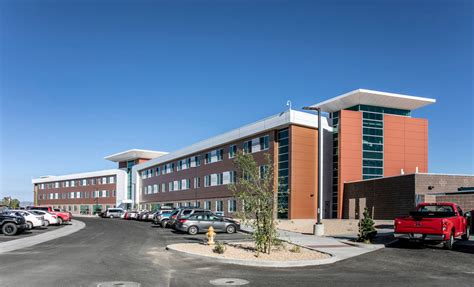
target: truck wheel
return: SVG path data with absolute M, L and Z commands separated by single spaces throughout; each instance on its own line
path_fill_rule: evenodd
M 462 240 L 465 241 L 469 240 L 470 234 L 470 226 L 467 226 L 466 229 L 466 231 L 464 235 L 462 235 Z
M 451 233 L 449 240 L 448 240 L 444 242 L 444 246 L 446 249 L 451 250 L 453 249 L 454 241 L 454 233 Z
M 2 233 L 7 236 L 12 236 L 16 234 L 18 230 L 17 225 L 13 223 L 9 222 L 2 226 Z

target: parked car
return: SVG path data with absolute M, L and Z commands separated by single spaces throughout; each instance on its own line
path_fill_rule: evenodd
M 220 232 L 233 233 L 237 232 L 240 228 L 240 224 L 238 222 L 231 219 L 218 216 L 210 212 L 206 212 L 204 213 L 195 213 L 187 217 L 181 217 L 175 225 L 175 229 L 179 231 L 186 232 L 189 234 L 194 235 L 200 232 L 206 232 L 212 226 L 215 232 Z
M 141 221 L 145 221 L 149 213 L 149 211 L 147 210 L 143 210 L 139 212 L 137 218 L 137 220 Z
M 174 217 L 174 214 L 170 216 L 170 219 L 167 225 L 169 225 L 169 227 L 174 228 L 180 218 L 187 217 L 193 214 L 201 213 L 210 212 L 210 210 L 199 208 L 185 207 L 187 208 L 179 208 L 177 213 Z
M 31 210 L 42 210 L 54 215 L 56 215 L 58 221 L 60 225 L 64 223 L 62 222 L 68 222 L 72 220 L 72 215 L 70 212 L 64 211 L 54 211 L 54 209 L 50 206 L 29 206 L 28 209 Z
M 105 217 L 110 218 L 120 218 L 124 211 L 122 208 L 108 208 L 106 212 Z
M 416 207 L 416 211 L 410 212 L 410 216 L 394 219 L 394 236 L 400 240 L 405 240 L 437 243 L 444 242 L 445 249 L 453 249 L 454 240 L 459 237 L 463 240 L 468 240 L 470 235 L 470 227 L 469 225 L 471 213 L 464 214 L 461 208 L 456 203 L 421 203 Z
M 27 225 L 24 217 L 15 215 L 12 215 L 7 212 L 5 213 L 1 213 L 0 216 L 0 227 L 3 234 L 7 236 L 12 236 L 20 233 L 27 229 Z
M 136 211 L 130 211 L 129 214 L 128 219 L 132 220 L 136 220 L 138 216 L 138 212 Z
M 60 225 L 57 215 L 41 210 L 28 210 L 29 212 L 34 214 L 37 215 L 42 215 L 44 218 L 45 226 L 52 225 Z
M 158 210 L 154 215 L 153 220 L 152 218 L 153 224 L 158 225 L 164 227 L 166 227 L 167 223 L 168 222 L 171 215 L 173 214 L 174 210 Z
M 31 213 L 25 210 L 9 210 L 10 214 L 24 217 L 27 225 L 27 229 L 32 229 L 36 227 L 41 227 L 45 224 L 44 220 L 44 216 Z
M 65 211 L 67 210 L 57 208 L 53 208 L 53 211 L 56 212 L 63 212 L 68 213 L 70 218 L 72 219 L 72 213 L 69 211 Z

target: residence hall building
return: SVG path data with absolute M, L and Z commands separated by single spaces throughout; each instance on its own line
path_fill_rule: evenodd
M 57 176 L 43 176 L 37 179 L 32 180 L 34 191 L 34 204 L 41 206 L 51 206 L 69 211 L 75 214 L 92 214 L 99 210 L 106 210 L 107 208 L 116 207 L 131 208 L 134 200 L 130 184 L 131 168 L 134 165 L 164 154 L 165 153 L 159 152 L 134 149 L 114 155 L 105 158 L 119 163 L 119 169 L 114 169 Z
M 133 185 L 135 186 L 137 202 L 140 208 L 152 209 L 156 206 L 165 205 L 177 207 L 186 206 L 200 207 L 231 215 L 242 208 L 241 203 L 235 199 L 228 185 L 235 182 L 237 177 L 234 162 L 234 158 L 239 151 L 253 155 L 262 172 L 265 168 L 265 154 L 269 154 L 274 165 L 275 179 L 279 178 L 279 185 L 275 184 L 278 200 L 279 218 L 314 218 L 316 213 L 317 159 L 317 137 L 318 119 L 314 114 L 290 110 L 278 114 L 192 145 L 180 150 L 156 158 L 133 167 Z M 326 144 L 332 145 L 332 131 L 327 118 L 323 118 L 322 127 L 326 134 Z M 326 191 L 330 196 L 330 169 L 326 169 Z M 331 148 L 326 148 L 328 154 L 322 157 L 327 161 L 325 166 L 330 166 Z
M 117 189 L 115 205 L 120 207 L 153 209 L 162 205 L 177 206 L 197 206 L 230 214 L 243 209 L 227 186 L 237 180 L 234 162 L 235 154 L 240 151 L 251 153 L 264 172 L 264 157 L 267 152 L 273 160 L 275 175 L 275 191 L 278 195 L 279 218 L 300 219 L 315 218 L 317 209 L 318 120 L 316 115 L 292 109 L 197 143 L 171 153 L 158 152 L 145 156 L 129 151 L 118 153 L 105 158 L 117 163 L 125 177 L 123 187 Z M 413 117 L 413 111 L 436 101 L 432 99 L 359 89 L 311 106 L 321 108 L 324 117 L 322 121 L 323 141 L 322 149 L 323 193 L 322 213 L 324 218 L 343 218 L 345 199 L 345 184 L 349 182 L 366 181 L 405 174 L 428 172 L 428 120 Z M 34 180 L 35 192 L 39 188 L 37 184 L 61 181 L 52 178 Z M 64 205 L 65 200 L 58 200 L 56 205 Z M 42 200 L 41 204 L 52 204 L 52 201 Z M 53 190 L 39 191 L 50 194 Z M 103 190 L 99 187 L 91 189 Z M 90 209 L 94 203 L 89 203 Z

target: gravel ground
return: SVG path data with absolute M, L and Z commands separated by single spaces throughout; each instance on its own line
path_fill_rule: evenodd
M 358 233 L 358 219 L 326 219 L 322 221 L 324 225 L 325 232 L 324 234 L 328 236 L 332 236 L 354 234 Z M 277 226 L 279 229 L 297 232 L 302 233 L 313 233 L 313 226 L 316 220 L 310 219 L 302 219 L 298 220 L 279 220 Z M 389 226 L 393 225 L 393 220 L 375 220 L 375 226 Z
M 254 247 L 253 243 L 247 242 L 243 242 L 241 243 L 232 243 L 226 244 L 226 249 L 224 254 L 218 254 L 213 252 L 213 246 L 197 243 L 192 243 L 178 244 L 174 245 L 175 248 L 181 251 L 221 258 L 250 260 L 261 261 L 280 261 L 303 260 L 312 260 L 329 258 L 329 256 L 323 253 L 305 248 L 301 247 L 299 252 L 290 252 L 294 245 L 285 243 L 283 243 L 283 247 L 279 248 L 272 248 L 271 255 L 260 253 L 257 258 L 253 248 Z

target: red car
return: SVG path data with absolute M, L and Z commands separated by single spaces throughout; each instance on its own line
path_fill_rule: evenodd
M 60 225 L 65 222 L 70 222 L 72 219 L 72 215 L 70 212 L 61 210 L 59 209 L 55 209 L 50 206 L 30 206 L 26 209 L 35 210 L 42 210 L 57 216 L 58 220 L 58 221 Z
M 452 249 L 455 238 L 461 237 L 464 240 L 469 240 L 470 232 L 470 212 L 464 214 L 460 207 L 454 203 L 421 203 L 416 207 L 416 211 L 410 212 L 410 216 L 394 219 L 394 236 L 400 240 L 405 240 L 438 243 L 443 242 L 446 249 Z

